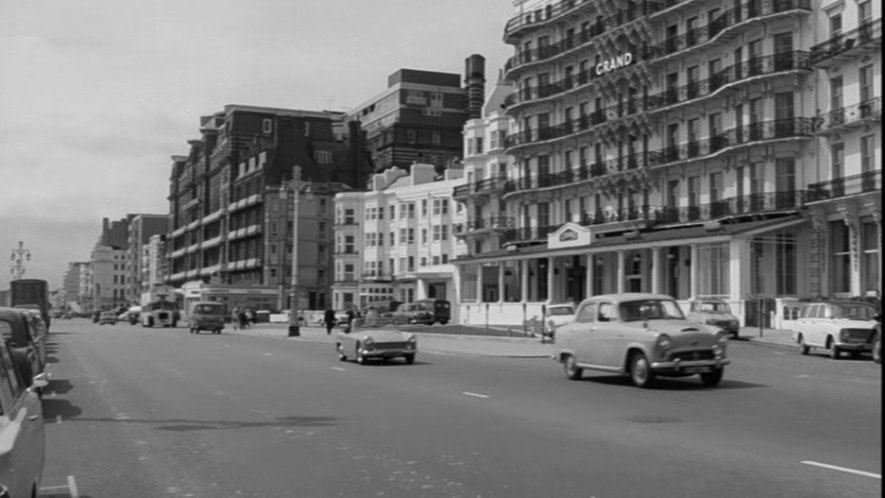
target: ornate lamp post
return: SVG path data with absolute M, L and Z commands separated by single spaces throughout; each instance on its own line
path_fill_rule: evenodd
M 293 238 L 292 261 L 291 283 L 290 296 L 290 310 L 288 330 L 288 336 L 300 336 L 300 330 L 301 320 L 300 313 L 301 303 L 299 303 L 298 282 L 299 252 L 299 204 L 301 193 L 304 183 L 301 179 L 301 167 L 297 165 L 293 167 L 293 178 L 290 184 L 293 194 Z M 312 198 L 312 192 L 309 183 L 304 193 L 308 201 Z
M 13 276 L 12 280 L 21 280 L 26 271 L 25 264 L 25 260 L 29 261 L 31 257 L 31 254 L 29 250 L 25 248 L 23 242 L 19 240 L 18 244 L 18 248 L 12 250 L 11 257 L 12 265 L 11 272 Z

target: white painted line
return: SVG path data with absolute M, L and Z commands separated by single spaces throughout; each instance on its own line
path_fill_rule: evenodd
M 68 476 L 68 485 L 70 494 L 70 498 L 79 498 L 79 494 L 76 482 L 74 476 Z
M 268 356 L 272 356 L 272 353 L 266 353 L 263 355 Z
M 483 399 L 487 399 L 491 397 L 490 396 L 476 393 L 468 392 L 462 392 L 462 394 L 469 396 Z
M 346 369 L 341 367 L 333 367 L 332 366 L 333 370 L 340 371 L 346 371 Z
M 801 463 L 809 465 L 816 466 L 829 469 L 873 478 L 877 479 L 881 479 L 881 474 L 878 474 L 854 469 L 823 463 L 812 461 L 802 461 Z

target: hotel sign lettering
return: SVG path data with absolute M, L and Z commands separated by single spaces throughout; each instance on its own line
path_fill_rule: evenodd
M 577 223 L 569 222 L 547 236 L 547 245 L 549 249 L 553 249 L 571 247 L 578 247 L 589 246 L 592 242 L 592 235 L 589 228 L 581 225 Z
M 562 242 L 574 241 L 578 239 L 578 234 L 575 230 L 567 229 L 560 233 L 559 237 L 559 241 Z
M 629 52 L 625 53 L 603 61 L 595 65 L 595 70 L 597 77 L 613 71 L 630 65 L 633 61 L 633 55 Z

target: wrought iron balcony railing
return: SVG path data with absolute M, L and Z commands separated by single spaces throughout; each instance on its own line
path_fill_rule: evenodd
M 463 185 L 458 186 L 453 189 L 453 197 L 457 199 L 469 197 L 470 195 L 477 194 L 490 193 L 502 189 L 506 181 L 506 177 L 500 176 L 481 180 Z
M 846 126 L 872 121 L 880 121 L 882 116 L 881 101 L 881 97 L 876 97 L 854 105 L 841 108 L 819 115 L 815 121 L 815 131 L 820 132 L 826 132 L 840 129 Z
M 882 36 L 882 17 L 862 23 L 859 27 L 850 31 L 837 35 L 822 43 L 813 46 L 811 50 L 811 60 L 813 64 L 819 64 L 831 58 L 847 52 L 853 49 L 872 44 L 875 42 L 881 44 Z
M 874 170 L 855 175 L 809 184 L 808 202 L 812 202 L 854 195 L 871 192 L 881 192 L 882 186 L 882 174 L 881 170 Z

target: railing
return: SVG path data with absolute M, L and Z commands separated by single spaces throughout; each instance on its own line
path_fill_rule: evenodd
M 727 130 L 715 136 L 644 152 L 629 153 L 621 157 L 597 162 L 591 165 L 554 173 L 545 173 L 508 180 L 503 187 L 503 194 L 519 191 L 570 184 L 575 181 L 584 180 L 633 169 L 654 167 L 672 163 L 699 159 L 719 153 L 728 148 L 745 145 L 760 141 L 783 139 L 811 136 L 814 130 L 814 120 L 810 118 L 793 118 L 752 123 Z M 512 137 L 520 137 L 520 133 Z
M 843 126 L 863 122 L 867 120 L 873 120 L 877 121 L 881 119 L 881 97 L 876 97 L 851 106 L 840 108 L 818 116 L 815 122 L 815 131 L 824 131 L 837 128 Z
M 392 275 L 375 272 L 363 272 L 361 275 L 363 280 L 384 281 L 391 281 L 395 278 Z
M 512 217 L 501 216 L 479 219 L 468 220 L 466 224 L 466 229 L 471 231 L 488 230 L 494 230 L 512 228 L 514 224 Z
M 359 254 L 359 251 L 355 249 L 339 249 L 335 251 L 335 255 L 355 255 Z
M 870 192 L 882 191 L 882 173 L 880 169 L 846 177 L 838 178 L 809 185 L 808 202 L 818 201 Z
M 333 227 L 359 226 L 359 222 L 354 219 L 346 219 L 339 222 L 334 223 Z
M 453 190 L 453 198 L 463 198 L 475 193 L 485 193 L 494 191 L 503 187 L 507 177 L 500 176 L 481 180 L 475 182 L 457 186 Z
M 503 232 L 501 239 L 501 243 L 505 243 L 517 241 L 530 241 L 543 239 L 560 228 L 560 225 L 549 225 L 545 226 L 539 226 L 509 229 Z
M 858 27 L 848 32 L 837 35 L 822 43 L 813 46 L 811 50 L 812 63 L 816 64 L 854 48 L 876 40 L 881 42 L 882 34 L 882 19 L 880 18 L 865 22 Z
M 654 45 L 650 45 L 640 50 L 641 58 L 650 61 L 686 51 L 710 42 L 730 28 L 751 20 L 767 16 L 798 10 L 812 11 L 811 0 L 751 0 L 726 11 L 712 22 L 702 27 L 696 28 L 680 35 L 672 37 Z

